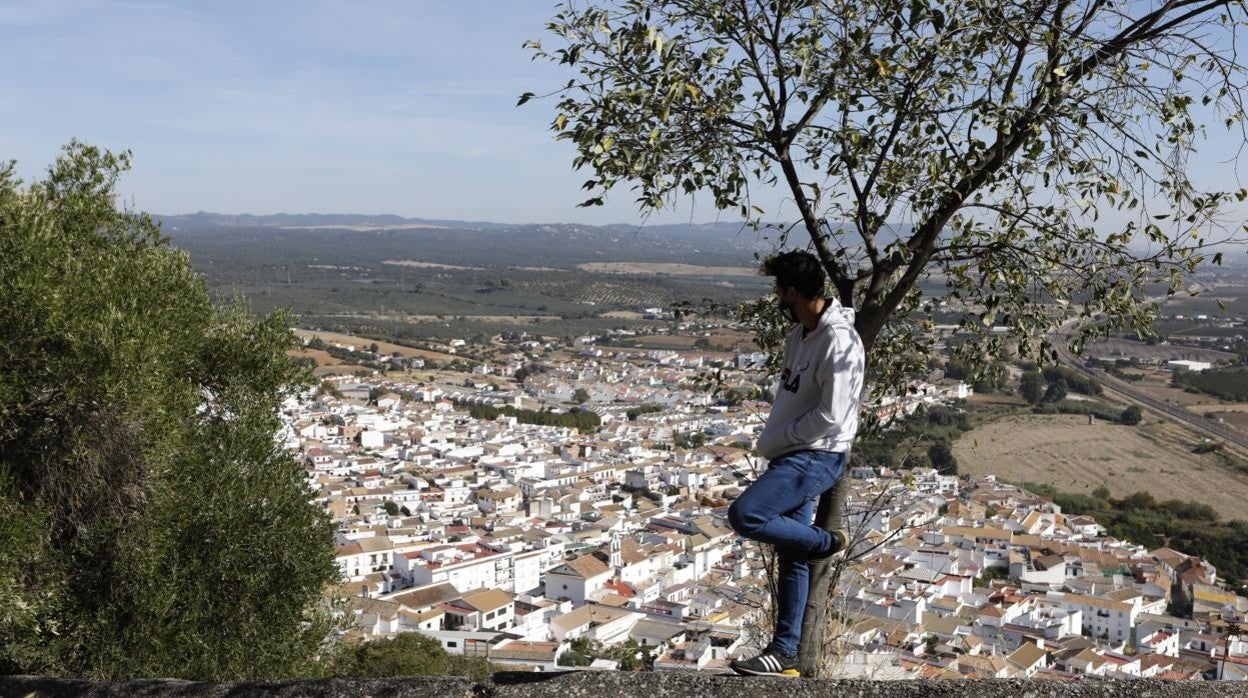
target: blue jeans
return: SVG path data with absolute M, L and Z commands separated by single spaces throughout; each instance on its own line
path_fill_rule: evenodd
M 847 454 L 810 450 L 787 453 L 771 461 L 767 471 L 745 490 L 729 508 L 728 521 L 732 528 L 743 537 L 774 545 L 778 560 L 778 608 L 776 628 L 772 646 L 787 655 L 796 654 L 801 635 L 801 626 L 808 595 L 809 575 L 809 553 L 826 550 L 831 544 L 831 534 L 812 524 L 818 498 L 842 477 L 846 466 Z

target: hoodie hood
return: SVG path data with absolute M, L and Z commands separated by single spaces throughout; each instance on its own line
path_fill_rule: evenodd
M 814 332 L 808 333 L 808 336 L 820 333 L 826 326 L 838 329 L 854 328 L 854 323 L 856 316 L 855 310 L 844 306 L 834 297 L 825 298 L 825 307 L 819 318 L 819 322 Z

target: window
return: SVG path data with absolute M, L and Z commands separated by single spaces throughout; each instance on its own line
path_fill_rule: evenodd
M 457 648 L 458 646 L 458 642 L 456 641 L 448 641 L 447 643 L 447 647 L 450 648 Z

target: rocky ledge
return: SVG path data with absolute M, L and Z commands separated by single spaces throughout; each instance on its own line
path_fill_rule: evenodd
M 0 677 L 0 695 L 27 698 L 117 698 L 128 697 L 229 698 L 284 698 L 291 697 L 334 698 L 593 698 L 654 696 L 667 698 L 767 696 L 773 698 L 829 696 L 861 698 L 977 697 L 1002 698 L 1077 698 L 1097 696 L 1132 698 L 1191 698 L 1247 696 L 1248 687 L 1242 683 L 1216 682 L 1167 682 L 1154 680 L 1118 681 L 1087 679 L 1071 683 L 1043 680 L 889 681 L 754 678 L 698 673 L 643 673 L 580 671 L 544 674 L 502 672 L 485 684 L 458 677 L 416 677 L 396 679 L 352 680 L 342 679 L 204 683 L 159 679 L 107 684 L 79 680 L 21 676 Z

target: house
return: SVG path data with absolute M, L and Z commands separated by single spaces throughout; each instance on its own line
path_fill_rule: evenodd
M 499 589 L 482 589 L 464 595 L 457 599 L 441 604 L 440 608 L 446 612 L 446 625 L 448 629 L 459 628 L 477 630 L 501 630 L 511 626 L 514 621 L 514 596 Z
M 523 497 L 520 491 L 512 486 L 497 490 L 482 488 L 475 490 L 474 496 L 479 509 L 484 513 L 501 513 L 517 511 L 523 501 Z
M 514 592 L 513 565 L 515 553 L 508 551 L 502 552 L 474 543 L 436 546 L 397 555 L 395 570 L 412 585 L 419 586 L 445 582 L 453 584 L 458 588 L 497 588 Z
M 545 589 L 545 597 L 553 599 L 566 598 L 571 600 L 575 607 L 584 604 L 586 599 L 601 590 L 611 576 L 611 570 L 607 563 L 593 555 L 580 555 L 564 562 L 546 572 Z
M 558 665 L 558 657 L 568 649 L 566 644 L 555 642 L 544 642 L 512 639 L 505 642 L 492 649 L 489 656 L 490 663 L 514 670 L 550 672 L 562 670 Z
M 409 589 L 387 595 L 385 600 L 399 604 L 407 610 L 418 613 L 432 609 L 439 604 L 458 598 L 460 594 L 454 585 L 447 583 L 438 583 L 413 589 Z
M 388 537 L 382 536 L 360 538 L 337 546 L 335 553 L 335 559 L 345 579 L 353 581 L 361 580 L 366 575 L 373 572 L 386 572 L 392 568 L 393 543 Z
M 1117 643 L 1124 643 L 1132 637 L 1132 630 L 1141 608 L 1133 604 L 1100 597 L 1069 593 L 1049 592 L 1044 601 L 1050 601 L 1069 611 L 1076 610 L 1081 612 L 1083 624 L 1095 638 L 1101 638 Z
M 616 644 L 628 639 L 630 630 L 643 618 L 643 614 L 625 609 L 597 604 L 586 604 L 567 613 L 554 617 L 550 623 L 550 631 L 554 640 L 561 642 L 568 641 L 584 636 L 606 645 Z
M 1150 651 L 1158 655 L 1173 657 L 1179 657 L 1179 634 L 1158 630 L 1138 639 L 1137 648 L 1142 651 Z
M 1006 658 L 1025 678 L 1030 678 L 1039 670 L 1048 667 L 1047 653 L 1036 644 L 1024 643 Z
M 686 638 L 686 629 L 683 624 L 660 620 L 646 617 L 635 623 L 629 633 L 629 637 L 642 647 L 658 647 L 668 643 L 677 644 L 683 643 Z

